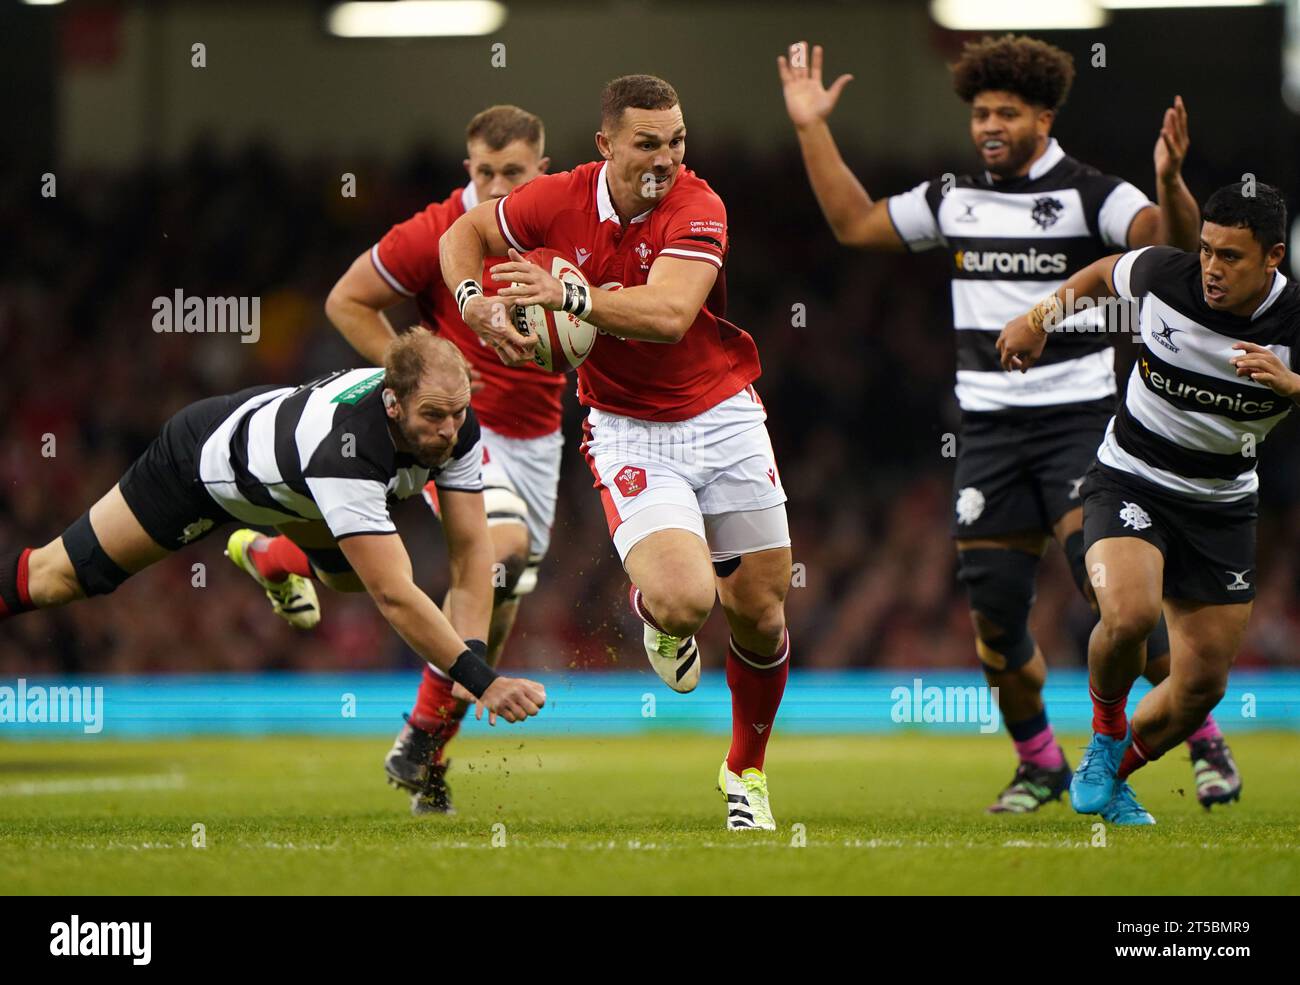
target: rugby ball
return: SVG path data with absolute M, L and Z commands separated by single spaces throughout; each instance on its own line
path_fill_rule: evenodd
M 591 352 L 596 340 L 597 328 L 568 312 L 548 310 L 539 305 L 515 307 L 515 328 L 523 335 L 535 335 L 538 341 L 533 361 L 545 371 L 563 372 L 581 365 Z M 577 264 L 552 249 L 540 248 L 526 254 L 525 259 L 540 266 L 559 280 L 590 286 Z

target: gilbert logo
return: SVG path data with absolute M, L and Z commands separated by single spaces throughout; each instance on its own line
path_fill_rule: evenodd
M 1171 351 L 1176 353 L 1180 351 L 1179 346 L 1173 341 L 1172 334 L 1183 330 L 1169 326 L 1163 319 L 1158 319 L 1163 329 L 1159 331 L 1153 330 L 1152 334 L 1153 340 Z
M 88 956 L 131 957 L 133 965 L 149 965 L 151 958 L 151 922 L 92 922 L 81 923 L 77 914 L 73 914 L 68 923 L 58 922 L 51 926 L 50 954 L 54 956 L 84 957 Z

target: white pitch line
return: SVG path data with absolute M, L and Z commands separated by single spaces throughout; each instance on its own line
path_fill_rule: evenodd
M 114 792 L 129 791 L 178 789 L 184 785 L 185 780 L 183 774 L 158 774 L 129 777 L 108 777 L 60 780 L 23 781 L 0 786 L 0 797 L 10 797 Z

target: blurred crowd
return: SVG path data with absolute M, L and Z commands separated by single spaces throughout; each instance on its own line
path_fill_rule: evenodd
M 352 161 L 289 165 L 260 146 L 230 153 L 200 142 L 183 162 L 108 174 L 62 173 L 51 198 L 28 171 L 0 170 L 0 220 L 11 246 L 0 255 L 0 354 L 5 378 L 0 455 L 0 545 L 39 545 L 56 536 L 113 483 L 169 415 L 191 400 L 260 383 L 297 383 L 323 370 L 360 364 L 324 318 L 323 301 L 337 277 L 392 224 L 466 181 L 457 161 L 417 151 L 402 166 Z M 764 159 L 693 147 L 690 161 L 728 204 L 732 248 L 727 269 L 729 318 L 756 336 L 765 368 L 759 386 L 787 492 L 796 566 L 788 607 L 796 667 L 975 667 L 973 639 L 948 533 L 952 459 L 944 457 L 944 436 L 957 430 L 948 285 L 942 258 L 856 254 L 837 245 L 820 218 L 797 157 L 787 150 Z M 324 619 L 318 631 L 299 635 L 273 616 L 260 590 L 222 558 L 225 535 L 216 534 L 125 584 L 112 596 L 9 621 L 0 628 L 0 676 L 71 671 L 137 672 L 391 668 L 418 664 L 366 599 L 322 592 Z M 570 395 L 564 471 L 555 533 L 538 588 L 526 601 L 506 659 L 510 665 L 555 670 L 643 667 L 639 625 L 627 612 L 626 587 L 576 435 L 582 411 Z M 1300 464 L 1290 423 L 1278 429 L 1262 455 L 1259 594 L 1241 666 L 1295 665 L 1300 629 L 1296 546 L 1300 541 Z M 1080 666 L 1092 620 L 1054 546 L 1045 559 L 1032 628 L 1051 665 Z M 261 297 L 261 337 L 250 346 L 234 335 L 157 334 L 151 326 L 153 300 L 180 289 L 188 295 Z M 445 554 L 435 519 L 417 499 L 395 511 L 425 589 L 439 599 L 446 585 Z M 883 193 L 902 191 L 929 173 L 864 168 L 867 187 Z M 702 637 L 707 664 L 720 665 L 726 641 L 725 621 L 716 612 Z M 356 197 L 340 195 L 343 171 L 356 174 Z M 399 326 L 416 320 L 412 309 L 389 314 Z

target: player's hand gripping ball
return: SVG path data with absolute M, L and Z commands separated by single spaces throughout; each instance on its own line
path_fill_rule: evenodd
M 538 303 L 515 306 L 515 326 L 520 334 L 536 336 L 537 342 L 533 361 L 544 370 L 559 372 L 578 367 L 589 356 L 596 341 L 597 328 L 568 312 L 549 310 Z M 529 252 L 524 258 L 558 280 L 590 286 L 576 263 L 554 250 L 540 248 Z

